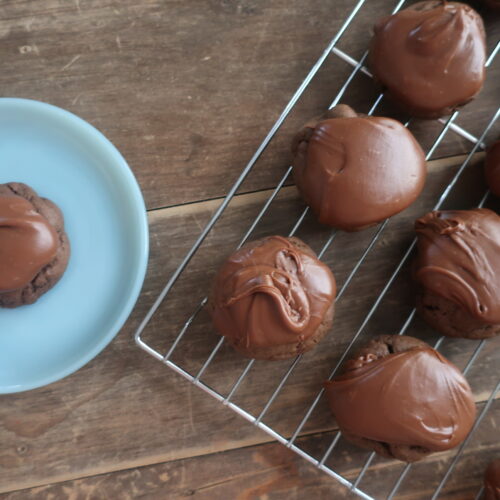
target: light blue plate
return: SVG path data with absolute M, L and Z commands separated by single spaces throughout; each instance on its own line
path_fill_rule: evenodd
M 114 146 L 96 129 L 73 114 L 48 104 L 22 99 L 0 98 L 0 183 L 21 182 L 28 184 L 42 196 L 53 200 L 63 211 L 67 231 L 71 244 L 71 254 L 68 269 L 58 284 L 34 304 L 10 310 L 0 308 L 0 393 L 18 392 L 46 385 L 72 373 L 96 356 L 116 335 L 129 315 L 137 299 L 145 276 L 148 254 L 148 226 L 144 203 L 138 184 L 124 159 Z

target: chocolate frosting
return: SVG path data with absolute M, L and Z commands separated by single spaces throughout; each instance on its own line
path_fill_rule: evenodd
M 358 116 L 346 106 L 353 115 L 325 119 L 307 125 L 298 135 L 292 150 L 294 154 L 294 178 L 301 195 L 322 223 L 349 231 L 358 230 L 372 225 L 403 210 L 416 200 L 424 186 L 426 174 L 425 158 L 422 150 L 411 133 L 400 123 L 389 118 L 365 116 Z
M 370 354 L 348 362 L 345 373 L 325 385 L 330 406 L 341 429 L 354 435 L 389 444 L 417 446 L 433 451 L 447 450 L 459 444 L 466 436 L 474 422 L 475 408 L 469 385 L 459 370 L 431 347 L 419 347 L 404 352 L 392 353 L 377 359 L 376 355 Z
M 36 211 L 30 202 L 19 196 L 2 196 L 0 198 L 0 292 L 6 292 L 22 288 L 31 282 L 40 270 L 52 261 L 56 255 L 58 246 L 58 235 L 45 218 Z
M 418 238 L 418 253 L 414 266 L 414 277 L 418 283 L 435 294 L 451 301 L 467 310 L 472 316 L 489 324 L 500 324 L 500 217 L 489 209 L 475 209 L 466 211 L 440 211 L 432 212 L 417 220 L 415 226 Z
M 484 495 L 485 500 L 500 500 L 500 457 L 499 459 L 493 460 L 488 466 L 485 473 L 484 479 L 485 493 L 484 491 L 485 497 Z
M 495 196 L 500 196 L 500 139 L 489 148 L 486 156 L 485 165 L 485 173 L 487 182 L 490 189 Z
M 278 236 L 272 236 L 246 245 L 229 257 L 217 274 L 214 286 L 212 315 L 215 328 L 224 336 L 244 342 L 249 346 L 267 347 L 303 341 L 311 336 L 320 325 L 326 312 L 332 304 L 336 291 L 335 281 L 330 269 L 315 257 L 301 250 L 288 239 Z
M 375 76 L 389 92 L 394 99 L 412 115 L 427 118 L 432 118 L 451 113 L 454 108 L 471 100 L 481 90 L 485 77 L 485 68 L 486 52 L 484 26 L 480 15 L 467 5 L 456 2 L 427 1 L 417 3 L 395 14 L 379 20 L 375 27 L 370 49 L 370 64 Z

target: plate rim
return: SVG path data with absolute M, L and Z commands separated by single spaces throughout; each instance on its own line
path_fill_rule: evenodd
M 76 372 L 100 354 L 118 334 L 130 316 L 137 302 L 145 280 L 149 257 L 149 227 L 146 207 L 143 195 L 136 177 L 124 157 L 115 145 L 99 130 L 91 124 L 70 111 L 46 102 L 31 99 L 12 97 L 0 97 L 0 109 L 6 105 L 18 105 L 27 109 L 36 109 L 51 115 L 61 122 L 68 121 L 73 122 L 81 131 L 89 136 L 91 140 L 99 143 L 108 150 L 114 160 L 113 165 L 124 179 L 128 187 L 133 193 L 132 204 L 141 223 L 137 226 L 138 248 L 138 256 L 136 269 L 132 277 L 129 295 L 116 315 L 111 326 L 101 337 L 94 347 L 88 351 L 75 362 L 68 364 L 65 369 L 59 370 L 53 374 L 32 383 L 4 386 L 0 383 L 0 394 L 10 394 L 23 392 L 43 387 L 58 381 Z

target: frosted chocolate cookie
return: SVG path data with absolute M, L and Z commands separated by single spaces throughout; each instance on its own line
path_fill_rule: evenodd
M 475 209 L 473 210 L 439 211 L 432 212 L 417 220 L 415 224 L 415 230 L 417 234 L 417 254 L 413 267 L 413 275 L 418 287 L 417 298 L 417 309 L 421 316 L 434 328 L 445 336 L 479 339 L 491 337 L 500 333 L 500 217 L 489 209 Z
M 40 197 L 27 185 L 19 183 L 0 184 L 0 307 L 12 308 L 33 303 L 57 283 L 66 269 L 70 253 L 69 241 L 64 229 L 63 215 L 58 207 L 48 199 Z
M 299 192 L 321 223 L 348 231 L 356 231 L 372 226 L 385 219 L 402 211 L 416 200 L 423 188 L 426 176 L 426 165 L 423 151 L 411 133 L 400 122 L 388 118 L 359 115 L 347 105 L 338 105 L 321 117 L 311 120 L 297 133 L 292 143 L 293 165 L 293 175 Z
M 405 9 L 379 20 L 374 27 L 374 34 L 370 47 L 369 60 L 375 79 L 379 81 L 391 97 L 403 109 L 413 116 L 424 118 L 435 118 L 450 114 L 457 108 L 472 100 L 481 90 L 485 77 L 486 47 L 484 26 L 480 15 L 468 5 L 458 2 L 436 1 L 424 1 L 416 3 Z
M 484 479 L 484 500 L 500 500 L 500 458 L 495 459 L 488 466 L 485 472 Z
M 299 239 L 272 236 L 248 243 L 231 255 L 217 272 L 209 302 L 209 307 L 215 329 L 239 352 L 246 357 L 270 360 L 286 359 L 310 350 L 324 337 L 332 324 L 336 286 L 334 278 L 328 267 L 320 261 L 309 247 Z
M 385 457 L 395 458 L 407 462 L 413 462 L 421 459 L 433 452 L 448 450 L 460 444 L 465 438 L 473 425 L 476 411 L 470 387 L 461 372 L 440 354 L 424 342 L 412 337 L 385 335 L 371 341 L 344 365 L 343 374 L 324 384 L 331 410 L 344 437 L 358 446 L 372 450 Z

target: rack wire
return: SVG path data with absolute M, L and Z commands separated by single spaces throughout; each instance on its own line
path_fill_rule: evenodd
M 263 419 L 303 357 L 299 354 L 290 364 L 262 409 L 257 415 L 237 405 L 233 400 L 241 385 L 250 372 L 256 360 L 249 360 L 227 393 L 223 394 L 210 386 L 201 379 L 225 341 L 222 336 L 197 373 L 191 373 L 171 359 L 180 342 L 188 332 L 195 319 L 206 304 L 207 297 L 201 300 L 180 330 L 167 351 L 163 353 L 153 347 L 143 338 L 146 328 L 225 210 L 306 89 L 331 53 L 353 67 L 350 74 L 331 103 L 330 108 L 338 104 L 358 73 L 373 77 L 364 64 L 368 55 L 367 50 L 358 61 L 339 48 L 338 43 L 367 0 L 358 0 L 344 22 L 294 94 L 193 245 L 172 275 L 137 329 L 135 339 L 138 346 L 223 404 L 314 465 L 347 487 L 361 498 L 376 500 L 360 489 L 360 484 L 375 458 L 375 452 L 369 454 L 354 481 L 350 481 L 325 464 L 339 442 L 342 433 L 338 430 L 321 458 L 316 458 L 297 445 L 296 441 L 325 392 L 321 388 L 314 396 L 307 410 L 292 434 L 288 438 L 264 423 Z M 484 140 L 500 117 L 500 107 L 492 115 L 478 138 L 455 122 L 461 111 L 456 111 L 447 118 L 438 120 L 442 127 L 437 137 L 427 152 L 426 160 L 430 159 L 450 130 L 473 144 L 471 149 L 434 206 L 434 211 L 441 208 L 476 153 L 485 147 Z M 328 378 L 333 378 L 377 310 L 410 256 L 416 243 L 414 238 L 397 264 L 357 330 L 352 336 L 345 350 L 335 364 Z M 437 499 L 470 440 L 491 406 L 500 390 L 500 379 L 479 414 L 469 435 L 458 449 L 432 495 L 432 500 Z M 346 278 L 336 297 L 337 305 L 387 227 L 389 218 L 379 225 L 368 244 Z M 293 167 L 289 166 L 239 243 L 237 248 L 241 247 L 251 236 L 290 176 Z M 391 500 L 395 496 L 413 465 L 408 464 L 403 469 L 386 499 Z M 482 339 L 465 365 L 463 373 L 467 374 L 487 342 Z M 306 206 L 289 233 L 290 237 L 296 233 L 304 221 L 309 210 Z M 338 233 L 334 229 L 318 254 L 320 259 L 332 245 Z M 413 308 L 399 330 L 399 336 L 405 333 L 415 317 L 415 308 Z M 380 92 L 367 114 L 372 115 L 384 98 L 384 94 Z M 499 41 L 487 59 L 486 66 L 491 66 L 500 48 Z M 400 0 L 393 8 L 392 14 L 404 7 L 405 0 Z M 490 194 L 486 191 L 478 206 L 482 207 Z M 444 339 L 440 337 L 433 346 L 438 350 Z M 476 498 L 480 498 L 482 489 L 477 492 Z M 404 125 L 409 126 L 411 120 Z

